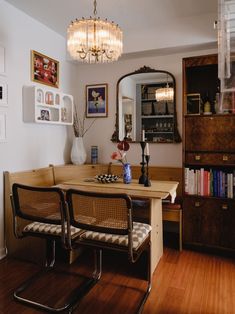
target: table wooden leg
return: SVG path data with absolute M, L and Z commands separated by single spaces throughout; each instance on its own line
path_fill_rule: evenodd
M 163 237 L 162 216 L 162 200 L 160 199 L 155 199 L 155 198 L 150 200 L 150 205 L 151 203 L 150 210 L 150 223 L 152 227 L 151 236 L 151 274 L 152 276 L 154 272 L 162 255 L 163 255 Z

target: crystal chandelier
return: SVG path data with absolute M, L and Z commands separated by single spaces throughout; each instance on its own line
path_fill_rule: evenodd
M 67 48 L 70 55 L 73 59 L 89 63 L 100 63 L 116 61 L 122 53 L 123 47 L 122 36 L 122 32 L 119 26 L 113 22 L 106 21 L 107 19 L 103 20 L 97 17 L 97 2 L 98 1 L 94 0 L 94 16 L 87 19 L 83 18 L 79 20 L 72 21 L 67 30 Z
M 168 80 L 168 74 L 167 76 L 167 82 L 166 87 L 161 88 L 157 89 L 156 89 L 155 93 L 155 97 L 157 101 L 173 101 L 174 97 L 174 89 L 171 87 L 169 87 Z

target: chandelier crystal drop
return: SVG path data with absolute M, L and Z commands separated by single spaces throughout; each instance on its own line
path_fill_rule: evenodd
M 117 60 L 121 56 L 123 48 L 123 43 L 122 32 L 119 26 L 113 22 L 109 22 L 107 19 L 103 20 L 96 17 L 97 13 L 96 7 L 97 5 L 96 0 L 94 0 L 94 16 L 87 19 L 83 18 L 79 20 L 77 19 L 70 24 L 67 30 L 67 48 L 69 53 L 72 58 L 76 60 L 81 61 L 88 63 L 99 63 L 112 62 Z

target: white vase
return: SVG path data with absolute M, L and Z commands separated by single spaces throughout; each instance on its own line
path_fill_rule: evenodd
M 86 160 L 87 156 L 86 151 L 84 146 L 83 137 L 75 137 L 73 140 L 72 148 L 71 153 L 71 160 L 73 164 L 78 165 L 84 164 Z

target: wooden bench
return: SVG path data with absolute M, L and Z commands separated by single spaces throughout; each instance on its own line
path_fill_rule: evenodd
M 38 252 L 42 252 L 42 246 L 46 247 L 41 239 L 24 239 L 19 241 L 14 237 L 12 222 L 12 212 L 10 200 L 10 196 L 12 184 L 16 182 L 28 185 L 41 186 L 52 186 L 78 177 L 81 178 L 93 177 L 97 174 L 104 173 L 111 171 L 116 174 L 122 174 L 122 167 L 116 164 L 111 167 L 108 164 L 100 165 L 82 165 L 78 166 L 70 165 L 50 166 L 33 170 L 17 172 L 11 173 L 7 171 L 4 172 L 4 199 L 5 221 L 5 234 L 7 253 L 12 256 L 30 259 L 33 261 L 40 261 L 44 259 L 44 255 L 39 255 Z M 182 196 L 182 173 L 181 168 L 163 167 L 150 167 L 149 171 L 151 179 L 162 180 L 171 180 L 180 182 L 177 191 L 177 195 Z M 144 210 L 140 210 L 135 212 L 136 219 L 144 218 L 147 219 L 148 211 Z M 138 178 L 140 175 L 140 166 L 132 166 L 132 170 L 133 178 Z M 170 216 L 165 214 L 170 212 L 163 209 L 163 219 L 165 220 Z M 73 254 L 68 257 L 70 262 L 74 259 Z M 172 216 L 175 213 L 177 212 L 171 211 Z M 31 252 L 29 257 L 28 252 Z

